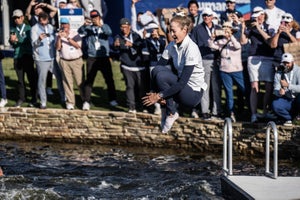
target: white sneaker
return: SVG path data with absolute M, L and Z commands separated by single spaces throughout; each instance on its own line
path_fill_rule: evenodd
M 282 125 L 287 126 L 293 126 L 292 122 L 293 121 L 289 120 L 287 121 Z
M 90 110 L 90 103 L 89 103 L 85 101 L 83 104 L 83 105 L 82 109 L 88 111 L 86 110 Z
M 179 114 L 177 112 L 173 115 L 167 116 L 165 122 L 164 127 L 163 125 L 162 133 L 167 133 L 172 127 L 175 121 L 179 118 Z
M 233 113 L 232 112 L 230 117 L 233 123 L 237 122 L 236 121 L 235 114 Z
M 129 108 L 128 113 L 136 114 L 136 110 L 134 109 L 130 109 Z
M 192 118 L 199 118 L 199 116 L 196 109 L 193 109 L 191 115 Z
M 51 88 L 47 87 L 46 89 L 46 93 L 49 95 L 53 95 L 54 94 Z
M 154 113 L 156 115 L 160 115 L 162 111 L 161 112 L 161 107 L 159 103 L 155 103 L 154 106 L 155 106 Z
M 111 102 L 110 100 L 110 106 L 114 107 L 118 106 L 118 104 L 116 100 L 112 100 Z
M 74 106 L 71 104 L 67 103 L 66 106 L 67 110 L 74 110 Z
M 1 109 L 2 108 L 6 106 L 5 105 L 8 103 L 7 99 L 1 99 L 0 104 Z

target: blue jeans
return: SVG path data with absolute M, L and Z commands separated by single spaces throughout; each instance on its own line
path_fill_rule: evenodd
M 173 114 L 177 111 L 176 107 L 176 103 L 178 103 L 188 107 L 192 108 L 199 104 L 202 97 L 203 91 L 204 90 L 198 91 L 194 91 L 191 87 L 186 84 L 180 91 L 172 96 L 168 97 L 165 98 L 166 102 L 166 107 L 167 115 Z M 178 76 L 173 73 L 170 69 L 165 66 L 156 66 L 152 71 L 152 76 L 153 80 L 154 88 L 157 92 L 159 92 L 167 90 L 177 83 L 178 79 Z
M 244 83 L 243 72 L 242 71 L 238 72 L 232 72 L 228 73 L 226 72 L 220 71 L 220 76 L 224 86 L 226 95 L 226 105 L 229 112 L 230 113 L 234 111 L 234 100 L 233 89 L 233 85 L 234 81 L 236 83 L 239 90 L 243 95 L 244 97 L 245 93 L 245 87 Z
M 273 111 L 279 116 L 286 120 L 292 120 L 292 112 L 297 111 L 297 113 L 300 107 L 300 95 L 297 96 L 297 97 L 293 99 L 282 97 L 278 97 L 275 99 L 274 100 L 272 104 L 273 108 Z M 297 114 L 296 112 L 295 114 Z

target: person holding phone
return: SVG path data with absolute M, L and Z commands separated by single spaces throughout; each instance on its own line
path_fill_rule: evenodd
M 242 94 L 245 94 L 245 88 L 243 74 L 243 69 L 241 57 L 241 48 L 242 48 L 240 43 L 233 34 L 234 34 L 233 27 L 232 23 L 228 21 L 223 23 L 222 28 L 222 33 L 221 38 L 217 35 L 213 34 L 209 41 L 209 47 L 213 49 L 221 51 L 220 54 L 220 64 L 219 62 L 220 76 L 222 81 L 225 89 L 227 110 L 227 115 L 231 118 L 234 123 L 236 120 L 234 109 L 233 83 L 235 83 Z M 220 38 L 216 40 L 217 36 Z
M 38 17 L 38 23 L 32 27 L 31 32 L 31 42 L 33 49 L 33 57 L 37 68 L 38 78 L 38 91 L 40 99 L 40 108 L 45 109 L 47 105 L 46 84 L 46 80 L 48 72 L 53 70 L 53 63 L 55 55 L 54 40 L 54 30 L 53 26 L 49 22 L 49 16 L 46 12 L 41 12 Z
M 257 122 L 259 118 L 271 119 L 275 119 L 276 117 L 271 111 L 271 100 L 273 88 L 274 75 L 275 71 L 273 64 L 274 50 L 270 46 L 268 42 L 274 34 L 274 28 L 270 27 L 266 22 L 266 14 L 263 8 L 258 6 L 253 8 L 251 16 L 252 20 L 247 28 L 245 23 L 242 24 L 242 31 L 240 39 L 241 44 L 246 44 L 250 42 L 248 62 L 248 71 L 251 84 L 250 100 L 251 118 L 251 123 Z M 264 82 L 265 87 L 265 91 L 263 101 L 263 114 L 257 113 L 258 97 L 260 82 Z
M 78 29 L 78 33 L 79 33 L 81 37 L 85 37 L 87 44 L 87 52 L 88 56 L 87 59 L 87 76 L 85 82 L 83 83 L 84 91 L 84 101 L 82 109 L 85 110 L 90 110 L 91 104 L 91 100 L 92 88 L 98 71 L 101 71 L 106 83 L 107 87 L 108 97 L 110 106 L 114 107 L 118 105 L 116 98 L 116 92 L 111 63 L 109 57 L 110 48 L 109 45 L 109 37 L 112 33 L 110 26 L 104 22 L 102 16 L 98 10 L 93 10 L 90 12 L 90 16 L 92 23 L 90 26 L 85 24 Z
M 17 87 L 18 89 L 18 99 L 16 102 L 15 107 L 20 107 L 26 100 L 26 86 L 24 77 L 25 73 L 27 75 L 27 79 L 29 83 L 31 98 L 29 105 L 31 107 L 36 105 L 37 101 L 36 86 L 37 88 L 37 76 L 36 71 L 34 68 L 34 62 L 32 56 L 32 48 L 30 34 L 31 29 L 30 25 L 24 24 L 24 19 L 23 10 L 17 9 L 13 11 L 12 19 L 14 20 L 15 26 L 11 28 L 11 32 L 9 42 L 14 49 L 14 68 L 16 72 L 18 81 Z
M 83 65 L 81 45 L 82 43 L 82 39 L 79 35 L 78 32 L 70 29 L 70 24 L 69 19 L 64 17 L 60 19 L 61 26 L 60 30 L 57 34 L 56 41 L 55 45 L 60 57 L 59 64 L 62 70 L 63 80 L 63 85 L 66 96 L 66 108 L 69 110 L 73 110 L 75 106 L 75 95 L 73 87 L 73 77 L 75 81 L 80 93 L 81 99 L 83 99 L 82 82 L 83 84 Z

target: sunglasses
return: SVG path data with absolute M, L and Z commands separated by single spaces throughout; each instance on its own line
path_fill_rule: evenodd
M 233 27 L 227 26 L 222 26 L 222 28 L 231 28 Z
M 209 17 L 213 15 L 203 14 L 202 17 Z
M 289 17 L 291 16 L 282 16 L 282 19 L 288 19 L 288 20 L 293 18 Z
M 16 19 L 20 19 L 22 17 L 13 17 L 14 21 Z

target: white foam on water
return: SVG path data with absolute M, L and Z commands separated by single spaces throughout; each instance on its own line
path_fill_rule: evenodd
M 101 181 L 101 182 L 100 186 L 99 184 L 97 188 L 90 188 L 93 190 L 101 190 L 109 188 L 112 188 L 117 189 L 121 186 L 118 184 L 112 184 L 105 181 Z
M 0 192 L 0 199 L 36 199 L 43 200 L 52 199 L 56 199 L 63 198 L 51 188 L 49 189 L 31 188 L 23 188 L 21 189 L 15 189 L 7 190 L 7 189 L 3 191 L 2 189 Z

